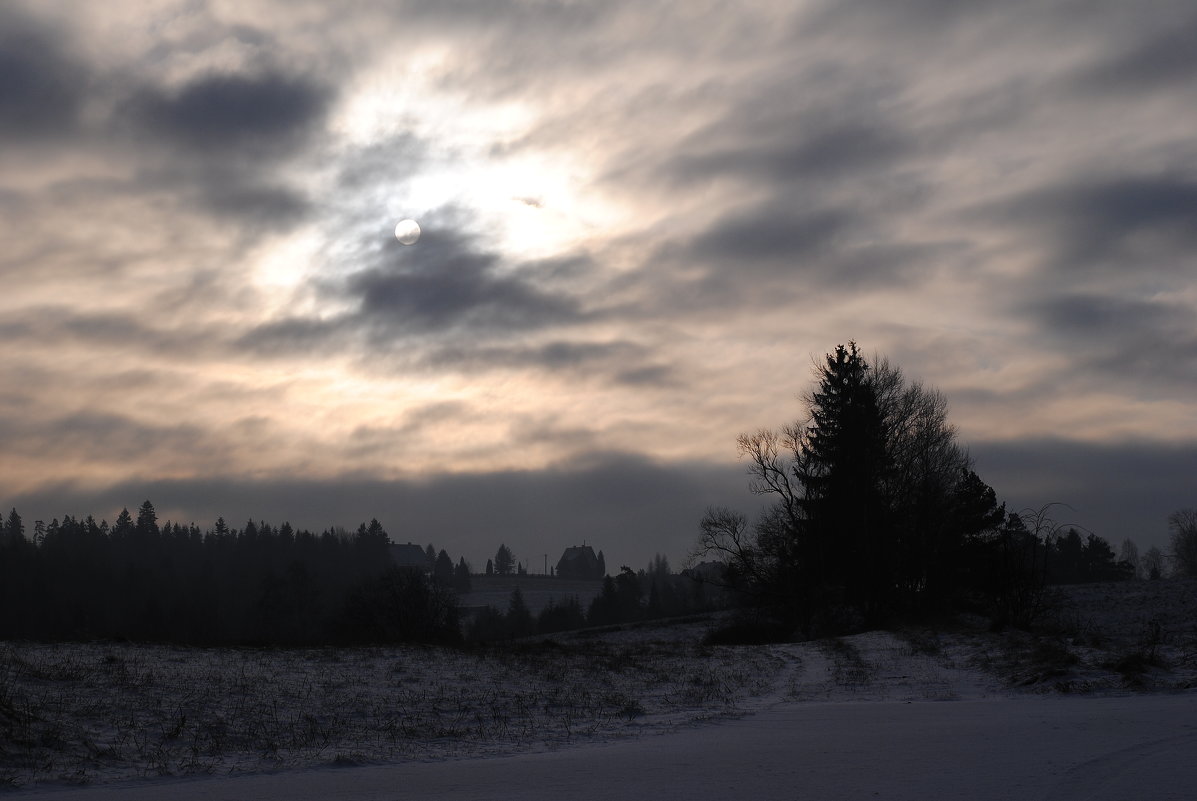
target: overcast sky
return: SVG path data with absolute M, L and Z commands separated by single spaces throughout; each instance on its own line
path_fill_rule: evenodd
M 1064 516 L 1111 540 L 1164 545 L 1168 512 L 1197 501 L 1197 8 L 1190 0 L 1136 2 L 666 2 L 490 0 L 320 3 L 203 0 L 87 3 L 33 0 L 0 4 L 0 504 L 31 520 L 92 513 L 109 518 L 150 498 L 162 517 L 209 527 L 217 515 L 321 528 L 379 518 L 396 541 L 432 542 L 480 566 L 503 540 L 536 569 L 582 539 L 606 551 L 608 565 L 641 567 L 657 550 L 682 563 L 708 503 L 755 509 L 735 449 L 736 434 L 797 419 L 815 359 L 850 338 L 943 392 L 980 474 L 1012 508 L 1067 502 Z M 401 218 L 417 219 L 424 234 L 403 247 L 391 232 Z

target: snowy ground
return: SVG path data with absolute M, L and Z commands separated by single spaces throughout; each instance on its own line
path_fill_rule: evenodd
M 346 765 L 528 752 L 658 732 L 736 712 L 754 696 L 769 691 L 785 659 L 769 649 L 702 648 L 703 624 L 689 624 L 631 638 L 569 637 L 563 644 L 535 642 L 519 647 L 466 651 L 420 647 L 285 650 L 172 648 L 106 644 L 0 646 L 0 700 L 0 768 L 7 784 L 98 783 L 141 777 L 235 774 L 335 764 Z
M 0 741 L 0 770 L 30 798 L 105 801 L 109 799 L 285 798 L 289 799 L 734 797 L 863 798 L 1190 798 L 1197 783 L 1197 690 L 1195 584 L 1159 582 L 1074 588 L 1056 620 L 1042 634 L 992 633 L 963 624 L 948 631 L 873 632 L 824 642 L 761 647 L 701 647 L 704 623 L 568 637 L 511 651 L 455 652 L 415 648 L 332 651 L 211 651 L 110 646 L 5 646 L 0 663 L 0 730 L 18 734 Z

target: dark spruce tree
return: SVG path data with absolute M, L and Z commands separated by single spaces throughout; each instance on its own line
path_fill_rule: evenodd
M 515 565 L 515 559 L 513 553 L 509 547 L 504 544 L 501 544 L 493 561 L 494 570 L 499 575 L 508 575 L 513 572 Z
M 464 557 L 460 557 L 457 565 L 453 570 L 453 589 L 460 595 L 466 594 L 470 592 L 472 588 L 471 573 L 468 564 L 465 562 Z
M 819 375 L 819 387 L 809 398 L 811 422 L 800 445 L 795 474 L 803 493 L 799 506 L 803 514 L 799 533 L 800 580 L 812 589 L 814 605 L 820 608 L 847 606 L 859 610 L 869 622 L 875 622 L 891 604 L 895 577 L 890 515 L 884 492 L 890 466 L 884 425 L 874 384 L 870 380 L 868 366 L 853 342 L 828 355 Z
M 445 588 L 453 587 L 454 581 L 454 566 L 452 561 L 446 551 L 442 549 L 437 556 L 433 569 L 433 581 L 439 586 Z

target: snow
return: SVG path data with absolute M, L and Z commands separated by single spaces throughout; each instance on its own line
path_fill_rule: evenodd
M 197 651 L 104 646 L 19 647 L 21 659 L 75 664 L 83 676 L 105 664 L 125 676 L 124 704 L 143 716 L 155 697 L 160 708 L 178 687 L 169 676 L 204 676 L 216 687 L 202 702 L 214 704 L 229 733 L 238 726 L 232 706 L 271 703 L 276 717 L 293 714 L 285 699 L 297 698 L 330 727 L 324 747 L 276 744 L 269 760 L 254 754 L 252 738 L 211 758 L 207 776 L 155 777 L 148 763 L 133 772 L 93 767 L 90 787 L 42 782 L 11 796 L 48 801 L 279 799 L 618 799 L 622 798 L 977 799 L 1192 799 L 1197 772 L 1197 671 L 1192 582 L 1073 587 L 1058 619 L 1037 636 L 964 627 L 949 631 L 872 632 L 827 641 L 766 646 L 705 648 L 697 644 L 703 623 L 561 636 L 556 646 L 533 643 L 515 652 L 458 653 L 427 649 L 365 649 L 346 653 Z M 381 711 L 400 708 L 412 718 L 411 737 L 379 738 Z M 1142 670 L 1113 666 L 1119 656 L 1155 648 L 1155 662 Z M 103 706 L 86 688 L 71 684 L 74 703 Z M 505 727 L 478 726 L 482 712 L 507 713 Z M 104 692 L 104 677 L 93 675 L 82 683 Z M 522 713 L 495 699 L 522 698 Z M 577 704 L 569 726 L 560 720 L 569 703 Z M 343 709 L 342 723 L 326 720 L 335 708 Z M 441 725 L 440 737 L 414 730 Z M 45 693 L 61 691 L 43 674 Z M 454 732 L 448 722 L 472 720 Z M 237 700 L 237 687 L 255 689 Z
M 961 799 L 1168 799 L 1191 798 L 1197 771 L 1191 756 L 1197 743 L 1197 693 L 1092 698 L 1072 697 L 1014 697 L 954 701 L 786 703 L 739 720 L 726 721 L 644 739 L 551 752 L 504 757 L 381 766 L 31 793 L 39 801 L 135 801 L 157 799 L 184 801 L 340 799 L 362 801 L 401 799 L 587 799 L 660 798 Z

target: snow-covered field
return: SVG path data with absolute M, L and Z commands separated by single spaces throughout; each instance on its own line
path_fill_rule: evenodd
M 1061 612 L 1042 634 L 992 633 L 966 620 L 946 631 L 873 632 L 829 641 L 771 646 L 703 647 L 704 622 L 560 636 L 511 649 L 457 652 L 413 647 L 338 651 L 203 650 L 106 645 L 0 645 L 0 776 L 34 798 L 92 801 L 144 798 L 619 798 L 623 797 L 984 798 L 1191 798 L 1197 779 L 1197 652 L 1197 583 L 1173 581 L 1070 588 Z
M 111 644 L 0 644 L 0 776 L 7 785 L 103 783 L 134 778 L 191 775 L 226 775 L 304 767 L 434 759 L 546 750 L 566 745 L 639 736 L 738 712 L 771 689 L 787 657 L 772 649 L 705 648 L 699 644 L 706 624 L 691 623 L 601 636 L 567 636 L 505 648 L 464 651 L 416 646 L 338 650 L 199 649 Z

